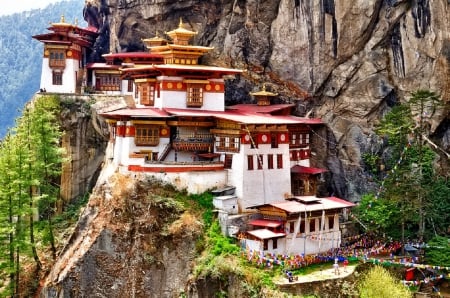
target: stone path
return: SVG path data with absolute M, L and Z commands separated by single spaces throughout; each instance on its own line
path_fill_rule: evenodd
M 298 277 L 298 280 L 294 280 L 293 282 L 289 282 L 287 278 L 283 277 L 279 277 L 273 282 L 276 284 L 285 284 L 306 283 L 316 281 L 327 280 L 332 279 L 343 278 L 348 276 L 354 272 L 356 265 L 348 265 L 345 272 L 342 264 L 339 269 L 340 273 L 339 276 L 335 274 L 331 264 L 330 266 L 325 269 L 315 271 L 305 275 L 294 275 L 294 279 Z

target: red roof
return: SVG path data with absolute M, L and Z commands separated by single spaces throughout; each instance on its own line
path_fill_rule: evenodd
M 269 220 L 263 219 L 254 219 L 249 222 L 249 224 L 256 226 L 259 226 L 273 228 L 279 227 L 283 223 L 280 221 Z
M 286 200 L 275 202 L 253 207 L 254 208 L 265 206 L 272 206 L 279 209 L 283 210 L 291 214 L 298 214 L 303 212 L 314 211 L 328 210 L 335 209 L 342 209 L 352 207 L 356 205 L 351 202 L 338 198 L 334 197 L 328 197 L 326 198 L 317 198 L 317 204 L 313 201 L 305 204 L 295 200 Z M 301 200 L 301 197 L 298 198 Z
M 125 109 L 122 109 L 109 112 L 102 113 L 99 115 L 106 116 L 113 118 L 118 118 L 127 116 L 136 117 L 134 118 L 154 117 L 163 118 L 170 117 L 170 115 L 163 110 L 156 108 L 129 108 Z
M 296 165 L 291 168 L 291 173 L 308 174 L 318 174 L 329 171 L 326 169 L 319 168 L 300 166 L 301 165 Z

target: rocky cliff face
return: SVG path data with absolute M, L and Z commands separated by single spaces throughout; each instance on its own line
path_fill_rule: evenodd
M 108 140 L 107 127 L 103 120 L 97 118 L 95 112 L 91 109 L 90 105 L 94 100 L 88 96 L 82 96 L 60 95 L 61 107 L 61 111 L 60 120 L 63 133 L 62 140 L 62 147 L 65 149 L 67 160 L 63 165 L 61 177 L 61 195 L 63 200 L 68 202 L 91 191 L 101 170 L 105 154 L 106 145 Z
M 151 181 L 145 181 L 115 173 L 113 167 L 105 166 L 87 206 L 83 212 L 76 228 L 45 281 L 45 285 L 39 293 L 40 297 L 179 297 L 185 290 L 195 254 L 196 239 L 203 232 L 202 225 L 195 217 L 185 210 L 171 198 L 174 191 Z
M 110 52 L 145 50 L 141 39 L 155 36 L 156 31 L 161 34 L 176 27 L 180 18 L 198 33 L 194 42 L 201 45 L 214 47 L 214 51 L 203 59 L 205 63 L 235 67 L 245 69 L 245 73 L 229 83 L 226 90 L 229 104 L 250 101 L 249 93 L 266 81 L 271 89 L 279 93 L 281 101 L 297 103 L 297 114 L 304 115 L 311 110 L 315 117 L 321 117 L 327 124 L 326 130 L 317 137 L 323 142 L 315 156 L 324 157 L 324 165 L 318 160 L 315 165 L 330 168 L 329 187 L 335 195 L 357 201 L 361 195 L 372 188 L 365 174 L 361 154 L 381 152 L 382 144 L 374 137 L 373 126 L 395 103 L 409 100 L 410 93 L 420 89 L 427 89 L 440 94 L 443 100 L 448 102 L 450 95 L 450 6 L 447 0 L 418 0 L 412 1 L 400 0 L 346 1 L 342 0 L 306 1 L 302 0 L 192 1 L 116 0 L 98 0 L 93 2 L 104 20 L 102 30 L 109 36 Z M 432 138 L 441 149 L 449 151 L 450 145 L 448 110 L 444 108 L 432 116 Z

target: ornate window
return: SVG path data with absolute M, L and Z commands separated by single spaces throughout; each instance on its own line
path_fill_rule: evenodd
M 142 84 L 140 84 L 140 103 L 143 105 L 153 106 L 154 105 L 155 91 L 155 86 L 154 84 L 144 83 Z
M 186 103 L 187 107 L 202 107 L 203 103 L 203 84 L 189 84 L 187 90 L 187 101 Z
M 143 145 L 150 146 L 157 146 L 159 143 L 159 128 L 158 126 L 150 125 L 139 125 L 137 126 L 136 127 L 135 139 L 135 143 L 136 145 L 145 146 Z
M 217 135 L 215 139 L 215 141 L 216 151 L 227 152 L 239 152 L 240 146 L 240 139 L 238 136 L 232 135 L 227 136 L 225 135 Z
M 113 74 L 98 74 L 98 75 L 96 79 L 96 90 L 105 91 L 120 91 L 121 89 L 121 81 L 119 75 Z
M 66 57 L 65 54 L 65 50 L 59 50 L 51 49 L 49 55 L 49 66 L 52 68 L 64 68 L 65 66 L 65 61 Z
M 55 85 L 62 85 L 62 81 L 63 73 L 62 71 L 53 71 L 52 74 L 52 84 Z

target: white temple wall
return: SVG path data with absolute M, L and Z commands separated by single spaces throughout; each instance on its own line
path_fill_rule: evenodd
M 72 59 L 66 59 L 66 65 L 62 72 L 62 85 L 53 85 L 53 70 L 49 67 L 49 58 L 43 58 L 40 88 L 44 88 L 47 92 L 62 93 L 75 93 L 76 89 L 76 72 L 79 71 L 79 61 Z
M 236 193 L 240 200 L 240 206 L 244 209 L 251 206 L 273 202 L 283 200 L 285 196 L 291 192 L 290 167 L 288 150 L 289 144 L 279 144 L 279 148 L 271 148 L 271 144 L 261 144 L 256 148 L 252 150 L 248 144 L 243 144 L 240 151 L 241 159 L 235 163 L 238 165 L 233 170 L 231 177 L 238 175 L 241 177 L 242 184 L 236 185 Z M 282 154 L 283 166 L 280 170 L 277 167 L 277 154 Z M 253 170 L 248 170 L 248 163 L 247 158 L 248 154 L 253 156 Z M 268 154 L 272 154 L 273 158 L 273 169 L 268 169 Z M 262 170 L 258 170 L 258 156 L 261 155 L 263 160 L 263 166 Z

